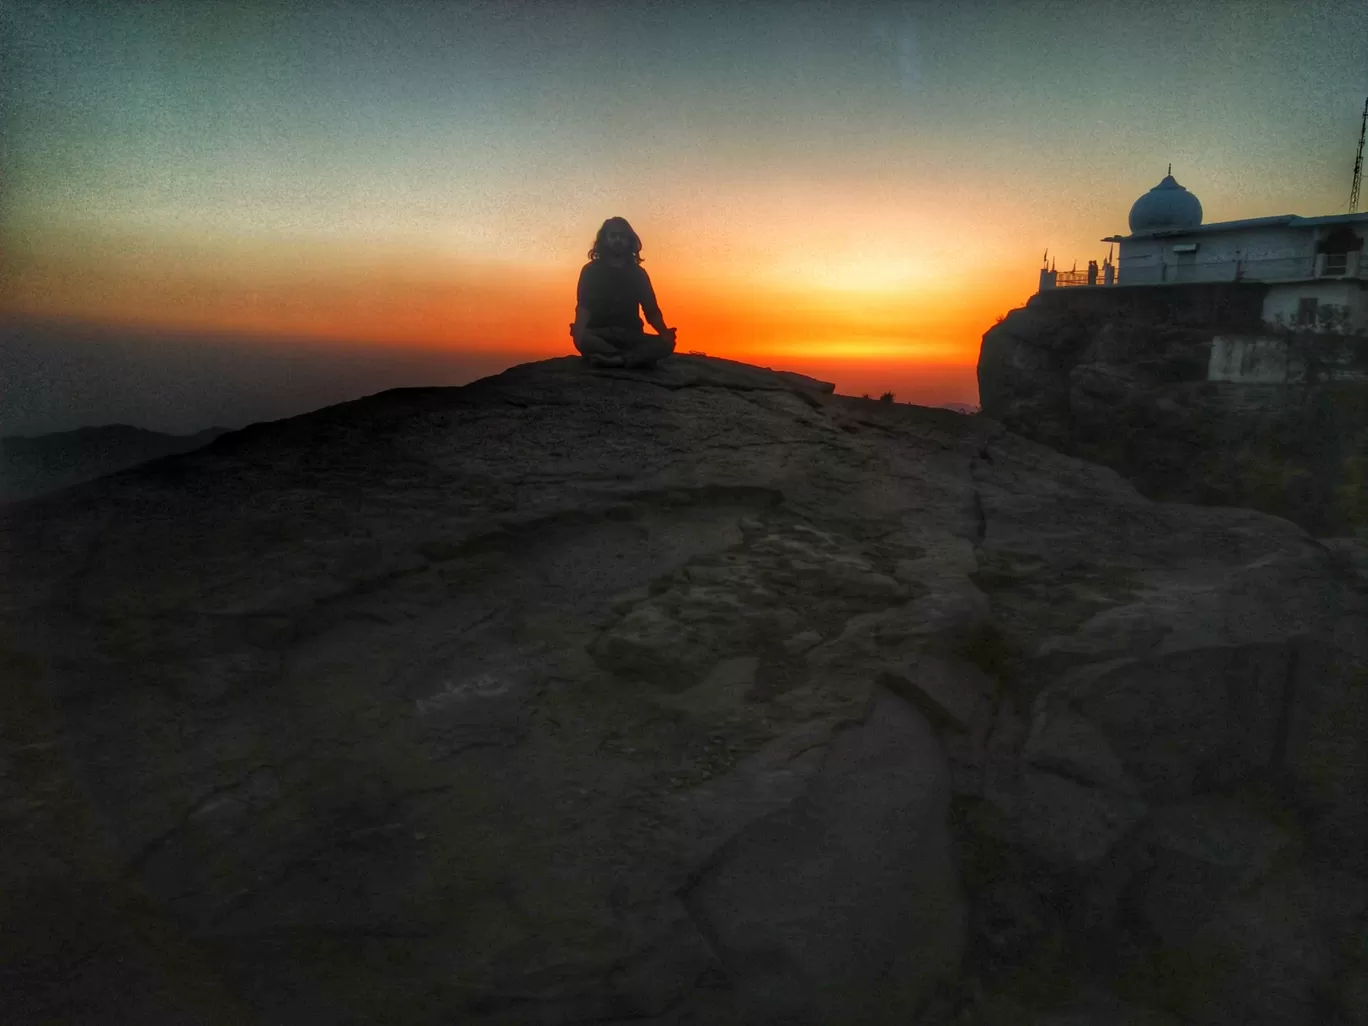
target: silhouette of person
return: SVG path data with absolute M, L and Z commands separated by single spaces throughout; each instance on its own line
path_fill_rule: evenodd
M 570 325 L 572 340 L 586 361 L 594 366 L 650 367 L 675 351 L 676 330 L 666 326 L 647 272 L 641 266 L 641 240 L 624 217 L 611 217 L 604 221 L 588 254 L 589 262 L 582 268 L 578 282 L 575 321 Z M 639 310 L 643 312 L 657 334 L 645 332 Z

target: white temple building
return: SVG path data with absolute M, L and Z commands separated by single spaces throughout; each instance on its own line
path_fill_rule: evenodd
M 1364 260 L 1364 237 L 1368 230 L 1368 212 L 1312 217 L 1282 215 L 1203 224 L 1201 201 L 1169 175 L 1134 202 L 1129 215 L 1130 234 L 1103 238 L 1120 248 L 1114 268 L 1109 257 L 1100 268 L 1092 261 L 1087 272 L 1041 270 L 1040 290 L 1068 285 L 1122 287 L 1214 282 L 1268 283 L 1262 314 L 1266 323 L 1353 333 L 1368 333 L 1368 260 Z

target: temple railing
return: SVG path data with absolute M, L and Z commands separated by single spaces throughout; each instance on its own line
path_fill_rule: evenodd
M 1240 281 L 1276 283 L 1282 281 L 1339 280 L 1368 280 L 1368 260 L 1313 259 L 1302 256 L 1295 256 L 1174 263 L 1146 263 L 1138 261 L 1127 265 L 1125 275 L 1126 284 L 1169 284 Z M 1107 281 L 1103 268 L 1099 267 L 1096 276 L 1090 281 L 1088 270 L 1040 271 L 1039 288 L 1102 286 L 1121 284 L 1120 268 L 1115 268 L 1111 282 Z
M 1107 278 L 1100 267 L 1094 276 L 1090 279 L 1088 271 L 1041 271 L 1040 288 L 1087 286 L 1101 286 L 1117 283 L 1117 276 L 1114 271 L 1110 282 Z
M 1100 270 L 1089 280 L 1089 272 L 1084 271 L 1055 272 L 1055 287 L 1102 285 L 1107 284 L 1103 274 Z M 1111 283 L 1115 283 L 1114 276 Z

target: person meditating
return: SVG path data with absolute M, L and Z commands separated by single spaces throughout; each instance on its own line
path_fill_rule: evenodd
M 581 269 L 577 289 L 577 306 L 570 333 L 578 350 L 591 366 L 636 368 L 652 366 L 675 350 L 676 329 L 666 326 L 647 273 L 641 266 L 641 240 L 623 217 L 612 217 L 604 221 L 588 254 L 589 262 Z M 645 332 L 638 308 L 657 333 Z

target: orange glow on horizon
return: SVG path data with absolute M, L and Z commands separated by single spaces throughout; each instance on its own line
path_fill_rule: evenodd
M 17 58 L 7 64 L 4 208 L 0 212 L 0 313 L 146 329 L 170 348 L 180 332 L 341 342 L 395 367 L 402 348 L 481 355 L 470 366 L 569 354 L 576 274 L 604 217 L 625 216 L 644 241 L 643 256 L 680 349 L 832 377 L 843 388 L 974 401 L 973 373 L 984 331 L 1035 293 L 1043 255 L 1062 268 L 1105 258 L 1133 203 L 1171 170 L 1201 202 L 1205 223 L 1343 207 L 1341 158 L 1359 125 L 1359 104 L 1341 87 L 1361 73 L 1362 4 L 1273 5 L 1253 19 L 1240 4 L 1185 5 L 1185 18 L 1154 18 L 1127 4 L 1080 23 L 1071 9 L 1009 3 L 987 20 L 950 5 L 845 6 L 730 5 L 704 16 L 686 4 L 646 4 L 607 17 L 593 5 L 553 5 L 555 17 L 531 16 L 502 4 L 301 5 L 288 19 L 258 11 L 224 16 L 193 0 L 147 4 L 20 4 L 7 22 Z
M 80 258 L 32 251 L 13 261 L 0 296 L 0 308 L 9 313 L 169 331 L 209 332 L 443 349 L 475 355 L 506 354 L 511 363 L 573 353 L 568 333 L 579 261 L 556 266 L 473 261 L 379 250 L 362 259 L 355 252 L 327 259 L 316 250 L 264 260 L 261 253 L 192 260 L 172 247 L 129 248 L 118 260 L 114 241 L 94 242 Z M 882 382 L 956 381 L 942 401 L 976 402 L 973 372 L 983 331 L 1029 295 L 1029 274 L 981 273 L 967 289 L 929 282 L 897 285 L 865 280 L 859 264 L 849 264 L 840 288 L 823 280 L 778 282 L 767 272 L 745 279 L 689 271 L 663 262 L 649 268 L 667 322 L 679 329 L 679 349 L 835 379 L 841 391 L 886 390 Z

